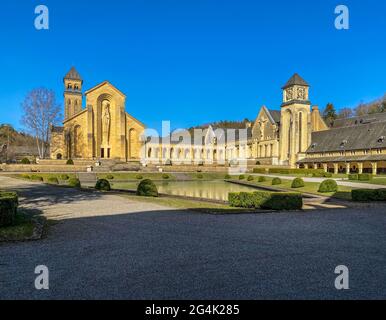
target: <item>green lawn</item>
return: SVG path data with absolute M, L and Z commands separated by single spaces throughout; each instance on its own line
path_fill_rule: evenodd
M 350 182 L 359 183 L 365 183 L 370 184 L 381 185 L 386 186 L 386 177 L 374 177 L 372 180 L 368 181 L 351 180 L 350 181 Z
M 34 228 L 34 224 L 30 216 L 23 213 L 24 212 L 19 212 L 16 217 L 14 225 L 6 227 L 0 227 L 0 241 L 16 241 L 23 240 L 27 238 L 32 236 Z

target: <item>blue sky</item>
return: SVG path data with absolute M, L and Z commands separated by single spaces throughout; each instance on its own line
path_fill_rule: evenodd
M 338 108 L 350 106 L 379 97 L 386 93 L 386 4 L 385 0 L 343 1 L 350 8 L 350 31 L 337 31 L 334 26 L 334 8 L 343 2 L 328 0 L 255 1 L 239 0 L 132 0 L 128 1 L 44 0 L 38 1 L 21 0 L 3 2 L 0 11 L 0 38 L 2 45 L 0 64 L 2 73 L 0 80 L 0 123 L 11 123 L 20 129 L 21 103 L 27 92 L 36 87 L 42 86 L 56 90 L 58 101 L 62 104 L 62 77 L 74 65 L 84 78 L 84 88 L 88 89 L 107 79 L 127 95 L 126 110 L 151 128 L 160 128 L 162 120 L 172 120 L 172 128 L 180 128 L 222 119 L 235 120 L 255 117 L 263 104 L 273 109 L 280 109 L 281 87 L 293 73 L 297 72 L 311 84 L 311 101 L 322 108 L 329 102 L 333 102 Z M 34 27 L 34 7 L 39 4 L 46 4 L 50 10 L 50 31 L 37 31 Z

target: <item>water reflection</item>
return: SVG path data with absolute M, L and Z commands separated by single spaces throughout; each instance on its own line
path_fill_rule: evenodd
M 158 188 L 159 192 L 165 194 L 182 196 L 208 199 L 226 201 L 228 200 L 228 192 L 251 192 L 256 191 L 256 189 L 244 186 L 229 183 L 222 181 L 190 181 L 188 182 L 164 182 L 156 183 Z

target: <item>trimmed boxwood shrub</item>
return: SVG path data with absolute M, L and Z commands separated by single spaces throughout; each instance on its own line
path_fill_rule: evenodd
M 259 183 L 264 182 L 266 181 L 266 178 L 262 176 L 258 177 L 258 182 L 261 182 Z
M 373 179 L 373 175 L 371 174 L 365 173 L 360 174 L 358 176 L 358 180 L 361 181 L 369 181 Z
M 66 163 L 68 165 L 74 165 L 74 161 L 72 159 L 68 159 Z
M 234 207 L 249 208 L 264 209 L 273 210 L 298 210 L 302 209 L 303 205 L 302 195 L 300 193 L 278 192 L 257 191 L 252 193 L 243 192 L 237 193 L 229 193 L 229 202 L 230 206 Z
M 386 189 L 353 189 L 351 192 L 353 202 L 354 201 L 360 201 L 364 202 L 369 201 L 386 201 Z
M 81 186 L 80 180 L 77 178 L 70 178 L 68 181 L 68 186 L 75 188 L 80 188 Z
M 162 179 L 166 180 L 170 179 L 170 175 L 168 174 L 163 174 L 162 177 Z
M 196 179 L 203 179 L 204 178 L 203 174 L 199 173 L 199 175 L 198 173 L 196 177 L 198 178 Z
M 0 227 L 3 227 L 11 225 L 14 223 L 17 212 L 18 202 L 18 197 L 17 193 L 13 192 L 0 192 Z
M 282 184 L 282 180 L 280 178 L 276 177 L 277 178 L 273 178 L 272 183 L 272 185 L 278 185 Z
M 29 159 L 28 158 L 24 158 L 21 160 L 21 164 L 30 164 L 31 163 Z
M 296 178 L 292 181 L 291 188 L 300 188 L 305 186 L 305 184 L 303 180 L 304 179 L 298 178 Z
M 111 187 L 109 181 L 105 179 L 100 179 L 96 182 L 95 189 L 102 191 L 110 191 L 111 189 Z
M 57 178 L 58 177 L 49 177 L 47 180 L 48 183 L 51 184 L 59 184 L 59 182 Z
M 250 175 L 249 177 L 248 175 L 247 181 L 253 181 L 254 179 L 254 177 Z
M 245 179 L 245 175 L 240 175 L 239 178 L 239 180 L 244 180 Z
M 42 177 L 38 175 L 31 175 L 30 178 L 32 181 L 42 181 L 44 180 L 43 177 Z
M 226 174 L 225 177 L 225 179 L 229 180 L 230 178 L 231 180 L 231 176 L 228 174 Z
M 106 179 L 111 180 L 115 179 L 113 178 L 115 177 L 111 174 L 108 174 L 106 177 Z
M 143 176 L 139 174 L 137 175 L 136 176 L 137 181 L 138 180 L 142 180 L 143 178 Z
M 61 176 L 60 174 L 60 179 L 64 181 L 70 180 L 69 179 L 70 177 L 66 174 L 62 174 Z
M 348 177 L 348 179 L 354 181 L 354 180 L 358 180 L 359 179 L 359 175 L 357 174 L 349 174 Z
M 338 190 L 338 186 L 335 180 L 330 179 L 322 182 L 319 187 L 318 192 L 322 193 L 337 192 Z
M 159 196 L 157 187 L 156 186 L 153 181 L 149 179 L 144 179 L 146 180 L 141 181 L 137 189 L 137 194 L 138 196 L 157 197 Z

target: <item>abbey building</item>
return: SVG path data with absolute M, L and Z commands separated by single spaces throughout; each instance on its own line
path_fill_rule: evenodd
M 149 166 L 164 165 L 193 165 L 227 166 L 244 161 L 249 166 L 278 166 L 294 168 L 316 168 L 335 173 L 365 172 L 374 173 L 386 172 L 386 113 L 368 115 L 356 118 L 337 120 L 327 125 L 320 114 L 317 106 L 310 104 L 310 85 L 297 74 L 293 75 L 282 88 L 282 104 L 273 110 L 263 106 L 258 113 L 256 120 L 242 129 L 226 129 L 209 126 L 200 133 L 185 131 L 176 131 L 166 137 L 152 137 L 145 141 L 140 138 L 145 129 L 144 125 L 125 111 L 125 94 L 106 81 L 85 92 L 85 107 L 83 107 L 82 80 L 78 72 L 73 67 L 64 79 L 65 118 L 62 127 L 52 127 L 51 138 L 51 159 L 86 159 L 90 160 L 115 159 L 128 162 L 135 160 Z
M 51 127 L 51 141 L 50 150 L 52 159 L 119 159 L 125 161 L 140 160 L 141 148 L 140 137 L 145 128 L 143 124 L 125 111 L 126 96 L 119 90 L 107 81 L 92 88 L 84 93 L 85 101 L 85 107 L 83 107 L 83 95 L 82 91 L 83 81 L 76 69 L 72 68 L 64 78 L 64 121 L 62 127 Z

